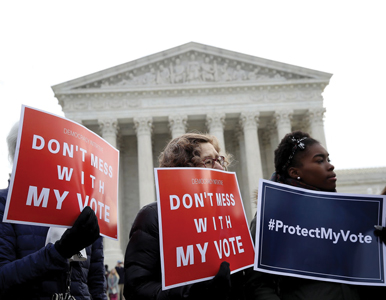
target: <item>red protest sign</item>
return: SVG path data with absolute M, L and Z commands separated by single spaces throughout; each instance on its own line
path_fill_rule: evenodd
M 230 263 L 231 273 L 253 265 L 254 253 L 252 241 L 241 198 L 235 173 L 201 168 L 157 168 L 155 174 L 158 206 L 162 276 L 162 288 L 167 289 L 209 279 L 216 275 L 223 260 Z
M 70 120 L 28 107 L 23 106 L 22 110 L 14 164 L 3 221 L 15 223 L 70 227 L 86 205 L 91 206 L 97 216 L 101 234 L 114 239 L 118 239 L 118 165 L 119 157 L 119 151 L 97 135 L 83 126 Z

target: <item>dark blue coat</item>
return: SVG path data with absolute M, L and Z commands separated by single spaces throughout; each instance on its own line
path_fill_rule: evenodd
M 45 246 L 46 237 L 49 227 L 6 223 L 2 222 L 8 190 L 9 189 L 0 190 L 0 299 L 51 299 L 53 293 L 64 293 L 66 289 L 66 283 L 67 273 L 70 269 L 70 265 L 67 260 L 60 255 L 56 250 L 53 244 L 49 244 Z M 77 299 L 107 299 L 105 291 L 104 280 L 104 267 L 103 244 L 101 236 L 94 244 L 86 248 L 87 256 L 87 262 L 71 262 L 71 294 Z

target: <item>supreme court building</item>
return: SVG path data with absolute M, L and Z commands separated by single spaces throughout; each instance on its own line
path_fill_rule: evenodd
M 323 121 L 325 111 L 322 94 L 332 75 L 327 73 L 260 58 L 192 42 L 60 84 L 52 87 L 66 117 L 80 123 L 101 136 L 120 151 L 119 210 L 119 242 L 105 239 L 105 262 L 110 268 L 116 265 L 117 260 L 123 260 L 130 229 L 136 215 L 141 207 L 156 200 L 153 168 L 158 166 L 158 156 L 170 139 L 190 131 L 209 132 L 218 138 L 222 149 L 232 154 L 235 159 L 229 170 L 236 172 L 248 221 L 253 218 L 256 206 L 254 195 L 257 189 L 259 178 L 269 179 L 274 169 L 273 153 L 282 137 L 295 129 L 305 131 L 326 146 Z M 338 192 L 366 193 L 379 194 L 386 182 L 386 168 L 352 170 L 338 170 Z

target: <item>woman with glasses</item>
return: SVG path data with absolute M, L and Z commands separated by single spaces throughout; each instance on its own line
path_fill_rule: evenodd
M 158 214 L 156 201 L 142 208 L 139 212 L 132 226 L 130 234 L 130 239 L 126 249 L 124 266 L 125 268 L 125 276 L 124 295 L 126 299 L 160 300 L 169 299 L 197 299 L 201 300 L 208 299 L 233 299 L 231 295 L 235 289 L 231 287 L 231 281 L 229 264 L 225 261 L 220 264 L 218 274 L 211 280 L 162 291 L 160 252 L 159 247 Z M 200 167 L 211 168 L 221 170 L 226 170 L 229 163 L 229 156 L 219 156 L 220 149 L 216 137 L 205 134 L 188 133 L 170 141 L 165 148 L 159 157 L 159 167 Z

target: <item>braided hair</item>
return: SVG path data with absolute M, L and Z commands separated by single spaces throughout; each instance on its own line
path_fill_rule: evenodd
M 308 146 L 312 145 L 319 142 L 308 135 L 310 134 L 300 131 L 295 131 L 285 135 L 278 146 L 278 148 L 274 152 L 275 173 L 287 179 L 288 175 L 288 169 L 291 167 L 297 167 L 302 166 L 300 162 L 302 158 L 306 152 Z

